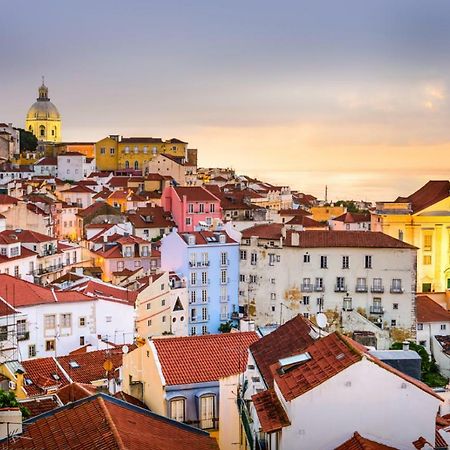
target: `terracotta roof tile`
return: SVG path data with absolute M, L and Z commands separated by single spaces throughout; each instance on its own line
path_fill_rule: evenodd
M 255 360 L 259 370 L 269 388 L 273 386 L 273 376 L 270 367 L 280 359 L 301 352 L 314 341 L 312 328 L 310 323 L 299 314 L 272 332 L 251 345 L 250 350 Z
M 336 448 L 335 450 L 397 450 L 393 447 L 382 444 L 376 442 L 365 438 L 361 436 L 358 432 L 355 432 L 353 436 L 348 440 Z
M 331 220 L 336 221 L 337 221 L 345 223 L 351 223 L 370 222 L 371 218 L 370 213 L 357 213 L 347 212 Z
M 56 241 L 56 238 L 37 232 L 29 230 L 24 230 L 19 229 L 15 230 L 5 230 L 0 233 L 0 237 L 1 236 L 12 238 L 12 240 L 16 242 L 27 243 L 41 243 L 53 241 Z
M 450 322 L 450 313 L 429 297 L 425 295 L 420 295 L 416 297 L 416 308 L 417 322 L 421 323 L 436 322 Z
M 170 385 L 199 383 L 209 381 L 216 381 L 220 378 L 240 373 L 246 366 L 249 346 L 258 340 L 256 332 L 234 332 L 232 333 L 216 334 L 197 336 L 153 339 L 166 383 Z
M 56 392 L 56 394 L 63 404 L 65 404 L 79 400 L 95 394 L 97 393 L 97 389 L 94 385 L 90 384 L 81 383 L 73 382 L 65 385 Z
M 149 409 L 143 402 L 132 396 L 122 391 L 118 391 L 120 392 L 117 392 L 113 395 L 114 397 L 141 408 L 145 409 Z
M 295 216 L 287 222 L 285 223 L 288 225 L 301 225 L 305 228 L 328 228 L 328 225 L 326 223 L 322 223 L 315 220 L 307 216 L 302 215 L 299 215 Z
M 283 224 L 275 223 L 271 223 L 273 224 L 268 224 L 256 225 L 252 227 L 242 230 L 242 238 L 250 238 L 256 236 L 261 239 L 278 240 L 282 237 Z
M 95 191 L 94 191 L 87 187 L 81 184 L 78 184 L 68 189 L 62 191 L 60 192 L 64 194 L 67 193 L 82 193 L 95 194 Z
M 0 449 L 51 450 L 89 449 L 108 450 L 143 449 L 148 448 L 162 450 L 185 450 L 189 448 L 199 450 L 218 450 L 217 442 L 205 432 L 158 415 L 104 394 L 97 394 L 56 409 L 48 413 L 29 420 L 24 423 L 24 431 L 19 438 L 0 444 Z
M 290 425 L 290 421 L 277 396 L 273 389 L 269 389 L 252 396 L 252 400 L 260 422 L 262 430 L 266 433 L 270 433 L 279 430 L 284 427 Z
M 11 204 L 15 205 L 18 204 L 18 199 L 14 197 L 4 194 L 0 194 L 0 205 L 6 205 Z
M 183 199 L 183 196 L 186 196 L 188 202 L 207 201 L 211 202 L 216 202 L 221 201 L 217 197 L 208 191 L 208 190 L 201 186 L 191 186 L 187 187 L 177 187 L 173 188 L 181 200 Z
M 416 213 L 446 198 L 450 196 L 450 181 L 446 180 L 431 180 L 414 193 L 407 197 L 398 197 L 395 202 L 407 202 L 411 203 L 413 213 Z
M 58 400 L 57 397 L 52 395 L 53 396 L 38 397 L 31 399 L 20 400 L 20 405 L 26 407 L 30 412 L 30 418 L 45 413 L 61 406 L 61 404 Z

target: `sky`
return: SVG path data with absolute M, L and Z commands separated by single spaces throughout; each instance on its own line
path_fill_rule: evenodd
M 199 148 L 199 165 L 232 167 L 237 171 L 322 197 L 327 184 L 330 199 L 389 200 L 411 193 L 430 179 L 448 179 L 450 174 L 450 2 L 446 0 L 302 1 L 230 0 L 198 1 L 79 0 L 75 2 L 43 0 L 1 1 L 0 22 L 0 121 L 23 126 L 26 113 L 36 97 L 41 78 L 44 74 L 50 97 L 62 114 L 64 141 L 97 141 L 110 134 L 133 136 L 175 137 L 188 141 L 191 148 Z

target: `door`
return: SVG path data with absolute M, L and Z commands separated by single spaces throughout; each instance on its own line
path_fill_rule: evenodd
M 206 396 L 202 396 L 200 399 L 200 427 L 203 429 L 210 429 L 215 428 L 214 420 L 214 411 L 215 407 L 214 403 L 215 397 L 211 395 Z

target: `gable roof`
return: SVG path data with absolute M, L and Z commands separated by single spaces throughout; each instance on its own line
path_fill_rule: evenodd
M 446 198 L 450 196 L 450 180 L 430 180 L 422 187 L 408 197 L 398 197 L 394 202 L 407 202 L 411 203 L 411 208 L 413 213 L 416 213 Z
M 246 366 L 249 346 L 258 340 L 258 335 L 254 332 L 232 332 L 230 333 L 168 338 L 156 338 L 151 341 L 155 346 L 166 385 L 191 384 L 212 381 L 217 381 L 221 378 L 242 372 Z
M 277 431 L 286 426 L 290 425 L 290 421 L 275 392 L 273 389 L 268 389 L 252 396 L 252 401 L 257 413 L 262 429 L 265 433 L 269 433 Z
M 314 333 L 310 323 L 300 315 L 297 316 L 288 321 L 269 334 L 264 336 L 250 346 L 250 351 L 255 361 L 262 376 L 269 387 L 273 387 L 273 376 L 270 367 L 280 359 L 300 352 L 314 341 L 313 335 Z
M 207 201 L 216 201 L 214 202 L 220 201 L 218 198 L 202 186 L 191 186 L 187 187 L 173 187 L 179 198 L 182 200 L 185 195 L 188 202 Z
M 450 313 L 429 297 L 425 295 L 418 295 L 416 298 L 416 312 L 417 322 L 421 323 L 436 322 L 450 322 Z
M 371 218 L 370 213 L 357 213 L 347 212 L 335 218 L 334 217 L 333 221 L 337 221 L 345 223 L 351 223 L 370 222 Z
M 4 194 L 0 194 L 0 205 L 7 205 L 11 204 L 15 205 L 18 204 L 19 200 L 17 198 Z
M 93 448 L 105 450 L 131 450 L 143 448 L 149 448 L 161 450 L 184 450 L 188 448 L 199 450 L 218 450 L 217 442 L 205 432 L 192 427 L 161 416 L 108 395 L 99 393 L 61 407 L 49 412 L 25 421 L 24 431 L 8 442 L 1 441 L 1 449 L 55 450 L 84 449 Z
M 61 193 L 82 193 L 95 194 L 95 191 L 87 187 L 82 184 L 78 184 L 68 189 L 61 191 Z
M 0 233 L 0 236 L 5 237 L 11 238 L 14 242 L 29 243 L 42 243 L 56 240 L 56 238 L 37 232 L 29 230 L 15 229 L 17 230 L 5 230 Z
M 335 448 L 335 450 L 397 450 L 393 447 L 382 444 L 376 442 L 365 438 L 361 436 L 357 431 L 352 437 L 342 444 Z
M 254 236 L 262 239 L 279 240 L 282 236 L 283 224 L 277 223 L 273 223 L 267 224 L 256 225 L 252 227 L 242 230 L 242 238 L 250 238 Z

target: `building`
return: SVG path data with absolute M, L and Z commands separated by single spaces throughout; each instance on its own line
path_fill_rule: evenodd
M 154 412 L 183 423 L 188 423 L 197 428 L 210 431 L 215 438 L 223 423 L 229 420 L 227 416 L 221 418 L 219 414 L 221 399 L 219 393 L 219 379 L 242 373 L 246 367 L 248 347 L 258 339 L 256 332 L 234 332 L 224 334 L 200 336 L 155 338 L 125 355 L 123 369 L 123 390 L 134 397 L 140 399 Z
M 188 323 L 189 315 L 188 292 L 185 281 L 181 280 L 176 274 L 164 272 L 154 275 L 138 279 L 131 285 L 136 285 L 137 289 L 136 308 L 136 329 L 138 337 L 149 338 L 156 336 L 166 334 L 178 336 L 188 336 Z
M 346 312 L 351 312 L 353 323 L 348 331 L 355 331 L 368 322 L 387 330 L 401 329 L 410 337 L 415 337 L 415 272 L 416 248 L 382 233 L 354 231 L 287 230 L 281 223 L 255 226 L 242 232 L 240 256 L 240 305 L 245 308 L 250 318 L 254 318 L 258 324 L 281 323 L 299 312 L 306 317 L 313 317 L 319 312 L 323 311 L 336 320 Z
M 12 123 L 0 123 L 0 161 L 3 160 L 7 161 L 12 160 L 14 155 L 20 153 L 20 135 L 19 131 L 12 126 Z
M 77 208 L 83 209 L 87 208 L 92 205 L 95 192 L 89 188 L 81 184 L 76 184 L 68 189 L 62 190 L 59 194 L 63 201 L 69 205 L 79 207 Z
M 375 211 L 372 215 L 372 230 L 380 231 L 419 248 L 417 260 L 417 292 L 439 292 L 450 288 L 450 270 L 448 256 L 450 245 L 450 181 L 446 180 L 439 181 L 430 181 L 408 197 L 399 197 L 393 202 L 377 202 Z
M 25 421 L 23 431 L 21 424 L 15 435 L 0 442 L 0 450 L 51 448 L 56 450 L 85 449 L 101 446 L 104 450 L 123 449 L 156 448 L 160 450 L 184 450 L 188 448 L 199 450 L 219 450 L 217 443 L 207 433 L 185 424 L 181 424 L 119 399 L 102 393 L 99 393 L 71 403 Z
M 198 231 L 199 227 L 204 228 L 220 222 L 222 219 L 222 209 L 220 203 L 220 199 L 203 187 L 198 186 L 182 187 L 175 187 L 171 186 L 165 188 L 161 197 L 161 205 L 166 212 L 170 212 L 180 232 L 185 232 Z
M 18 349 L 22 360 L 37 357 L 43 357 L 67 354 L 81 346 L 91 344 L 94 348 L 98 348 L 99 339 L 103 338 L 115 344 L 122 344 L 132 342 L 134 335 L 134 299 L 131 293 L 132 302 L 125 299 L 103 295 L 101 290 L 98 295 L 94 293 L 85 293 L 76 290 L 58 291 L 31 283 L 5 274 L 0 274 L 0 296 L 9 305 L 26 316 L 26 322 L 22 323 L 20 330 L 24 338 L 18 342 Z
M 163 270 L 175 272 L 187 281 L 189 300 L 189 335 L 218 333 L 220 325 L 239 320 L 238 303 L 239 263 L 239 244 L 226 230 L 214 232 L 206 231 L 186 233 L 179 233 L 175 231 L 164 237 L 161 242 L 161 266 Z
M 363 448 L 395 449 L 418 448 L 413 443 L 420 439 L 434 445 L 436 437 L 436 418 L 442 399 L 427 385 L 387 365 L 368 352 L 366 348 L 337 332 L 319 338 L 307 323 L 300 323 L 302 317 L 298 316 L 250 346 L 248 363 L 238 401 L 241 420 L 241 429 L 246 441 L 247 448 L 265 448 L 317 450 Z M 356 434 L 365 438 L 364 442 L 375 441 L 374 446 L 351 447 L 342 445 Z M 324 422 L 333 425 L 324 427 Z
M 178 185 L 185 186 L 191 186 L 197 184 L 197 165 L 187 160 L 186 156 L 177 157 L 170 154 L 161 153 L 152 158 L 147 164 L 144 171 L 149 174 L 152 173 L 157 173 L 164 176 L 170 176 L 175 180 Z
M 165 211 L 162 207 L 149 204 L 147 206 L 136 209 L 134 212 L 127 214 L 127 219 L 132 225 L 132 234 L 140 238 L 147 240 L 156 240 L 171 232 L 175 224 L 171 217 L 171 214 Z
M 101 171 L 106 170 L 112 171 L 123 170 L 127 171 L 132 170 L 136 170 L 143 171 L 149 162 L 157 155 L 163 153 L 178 157 L 186 158 L 187 150 L 187 143 L 174 138 L 164 141 L 160 138 L 146 137 L 130 137 L 128 138 L 117 135 L 111 135 L 95 143 L 95 154 L 97 169 Z
M 95 159 L 86 157 L 84 154 L 77 152 L 66 152 L 68 153 L 61 154 L 57 156 L 57 170 L 58 178 L 62 180 L 80 181 L 89 176 L 93 172 L 95 172 Z
M 370 231 L 371 225 L 371 217 L 370 213 L 357 213 L 347 212 L 337 217 L 333 218 L 329 220 L 330 229 L 338 231 L 340 230 L 351 231 Z
M 62 125 L 60 113 L 59 112 L 48 96 L 48 89 L 43 80 L 41 85 L 38 90 L 39 94 L 37 100 L 30 108 L 26 116 L 25 129 L 33 133 L 40 142 L 47 143 L 56 143 L 61 142 L 61 129 Z
M 35 174 L 39 176 L 48 176 L 57 177 L 57 158 L 53 157 L 44 157 L 40 159 L 33 165 Z

